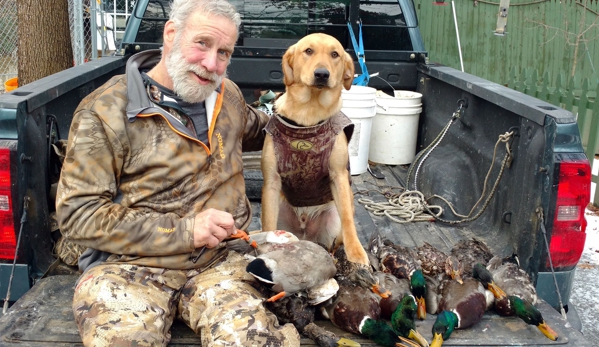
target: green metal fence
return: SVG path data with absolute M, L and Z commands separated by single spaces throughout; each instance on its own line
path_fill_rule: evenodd
M 599 89 L 599 82 L 591 81 L 587 78 L 580 80 L 573 78 L 566 85 L 566 79 L 563 74 L 558 74 L 553 81 L 549 72 L 546 72 L 540 77 L 536 69 L 529 68 L 520 70 L 514 67 L 511 70 L 507 85 L 511 88 L 546 101 L 570 111 L 577 116 L 577 120 L 579 127 L 585 152 L 592 164 L 593 160 L 599 152 L 599 101 L 596 96 Z M 599 185 L 597 185 L 594 196 L 591 200 L 595 206 L 599 206 Z M 595 174 L 592 178 L 594 183 L 599 184 L 599 177 Z
M 429 53 L 430 61 L 461 69 L 455 26 L 457 22 L 460 39 L 464 71 L 505 85 L 509 77 L 510 70 L 513 66 L 530 67 L 543 71 L 560 72 L 567 76 L 599 76 L 599 1 L 581 0 L 511 0 L 507 12 L 507 34 L 503 36 L 494 35 L 497 27 L 500 0 L 460 0 L 440 2 L 433 0 L 414 0 L 419 18 L 419 24 L 426 49 Z M 456 15 L 454 23 L 453 7 Z
M 599 1 L 581 0 L 453 0 L 414 0 L 419 20 L 419 24 L 430 61 L 460 69 L 463 63 L 464 71 L 523 92 L 576 113 L 586 153 L 591 163 L 598 152 L 599 120 L 599 103 L 596 99 L 599 86 Z M 500 6 L 505 7 L 509 2 L 503 22 L 507 19 L 506 34 L 496 35 L 504 27 L 498 27 Z M 597 183 L 592 203 L 599 207 L 599 178 L 593 175 L 593 182 Z M 528 67 L 521 70 L 515 67 Z M 537 71 L 544 71 L 540 76 Z

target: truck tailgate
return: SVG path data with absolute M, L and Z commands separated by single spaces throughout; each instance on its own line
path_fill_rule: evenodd
M 78 274 L 50 276 L 41 280 L 27 293 L 13 305 L 6 315 L 0 317 L 0 338 L 3 346 L 72 346 L 82 344 L 74 321 L 71 306 L 74 285 Z M 367 244 L 373 230 L 377 230 L 394 242 L 409 246 L 416 246 L 426 241 L 446 251 L 454 244 L 461 239 L 475 236 L 484 239 L 494 252 L 501 254 L 507 246 L 500 236 L 487 231 L 483 234 L 466 226 L 448 226 L 433 222 L 399 223 L 391 221 L 386 217 L 373 216 L 358 200 L 366 198 L 378 201 L 387 201 L 386 197 L 381 193 L 390 192 L 399 193 L 398 187 L 403 186 L 403 179 L 406 175 L 407 168 L 402 166 L 376 166 L 386 178 L 378 180 L 368 173 L 352 177 L 352 185 L 356 202 L 356 223 L 362 243 Z M 514 317 L 500 317 L 493 313 L 487 313 L 481 322 L 466 330 L 458 330 L 443 344 L 449 346 L 550 346 L 554 345 L 583 346 L 592 346 L 580 332 L 570 327 L 553 308 L 544 301 L 540 301 L 538 307 L 546 321 L 560 335 L 556 342 L 549 340 L 537 329 Z M 171 346 L 200 346 L 199 339 L 182 323 L 176 322 L 172 330 Z M 430 341 L 435 315 L 428 315 L 426 320 L 417 322 L 417 330 Z M 318 322 L 340 336 L 347 336 L 359 342 L 364 346 L 374 346 L 372 342 L 339 330 L 327 321 Z M 259 219 L 260 207 L 258 201 L 253 201 L 254 209 L 253 221 L 250 230 L 259 229 Z M 302 345 L 313 346 L 315 342 L 303 338 Z

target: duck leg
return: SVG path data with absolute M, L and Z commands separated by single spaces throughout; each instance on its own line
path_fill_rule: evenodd
M 307 337 L 315 341 L 318 346 L 323 347 L 360 347 L 360 344 L 356 342 L 346 338 L 340 338 L 333 333 L 313 323 L 309 323 L 303 330 L 303 334 Z
M 279 293 L 273 296 L 272 296 L 265 301 L 269 302 L 274 302 L 281 299 L 285 297 L 286 293 L 287 292 L 283 291 Z

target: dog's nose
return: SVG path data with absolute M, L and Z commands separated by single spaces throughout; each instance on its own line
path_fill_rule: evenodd
M 314 71 L 314 76 L 317 82 L 326 82 L 328 79 L 330 75 L 329 71 L 327 69 L 323 68 L 319 68 Z

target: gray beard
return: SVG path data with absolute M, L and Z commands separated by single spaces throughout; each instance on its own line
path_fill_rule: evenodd
M 208 96 L 221 84 L 224 77 L 226 77 L 226 71 L 221 75 L 214 73 L 210 73 L 196 65 L 187 63 L 182 54 L 177 39 L 175 39 L 175 43 L 171 52 L 165 60 L 167 71 L 173 82 L 173 91 L 184 101 L 190 103 L 199 103 L 205 101 Z M 208 85 L 202 85 L 193 80 L 188 74 L 193 73 L 203 78 L 211 80 Z

